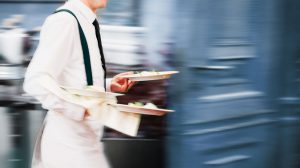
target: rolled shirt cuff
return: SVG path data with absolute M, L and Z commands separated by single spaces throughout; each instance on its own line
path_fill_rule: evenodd
M 106 91 L 111 92 L 111 84 L 112 78 L 106 78 Z

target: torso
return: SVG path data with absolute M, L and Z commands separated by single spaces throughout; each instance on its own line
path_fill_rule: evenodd
M 97 39 L 95 34 L 95 30 L 93 25 L 87 21 L 87 19 L 82 15 L 78 9 L 78 7 L 71 3 L 67 3 L 59 8 L 57 9 L 69 9 L 75 14 L 78 19 L 86 37 L 89 49 L 91 66 L 92 68 L 93 82 L 95 86 L 104 87 L 103 84 L 104 72 L 101 65 L 100 51 L 99 51 Z M 86 76 L 84 66 L 82 51 L 79 34 L 78 31 L 78 35 L 74 35 L 75 39 L 74 50 L 71 57 L 70 64 L 67 65 L 64 70 L 60 75 L 59 80 L 61 85 L 69 86 L 79 88 L 83 88 L 86 84 Z M 61 13 L 54 14 L 48 17 L 60 17 L 56 15 L 69 15 L 69 17 L 74 17 L 70 14 L 65 12 L 59 12 Z

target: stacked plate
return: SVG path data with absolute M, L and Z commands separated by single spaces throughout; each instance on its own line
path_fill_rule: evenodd
M 109 97 L 115 97 L 125 95 L 123 94 L 110 92 L 106 92 L 103 90 L 99 88 L 100 89 L 83 88 L 82 89 L 71 87 L 65 86 L 61 86 L 61 88 L 62 88 L 68 92 L 75 95 L 90 97 L 96 97 L 100 98 Z
M 123 96 L 124 94 L 110 92 L 106 92 L 101 88 L 91 87 L 79 89 L 80 88 L 76 88 L 65 86 L 61 86 L 61 88 L 62 88 L 70 93 L 75 95 L 91 97 L 108 98 L 120 96 Z M 161 116 L 167 113 L 172 112 L 174 111 L 172 110 L 165 109 L 155 108 L 157 107 L 152 108 L 148 106 L 143 107 L 143 105 L 141 106 L 130 105 L 118 104 L 109 104 L 116 107 L 120 111 L 124 112 L 137 113 L 146 115 L 150 115 Z M 133 81 L 148 81 L 166 79 L 172 77 L 170 76 L 179 72 L 177 71 L 169 71 L 159 72 L 143 71 L 143 72 L 130 75 L 122 76 L 129 79 Z
M 144 81 L 159 80 L 171 78 L 170 77 L 174 74 L 180 73 L 177 71 L 164 71 L 160 72 L 152 71 L 142 71 L 144 72 L 137 73 L 130 75 L 128 75 L 122 76 L 129 79 L 132 81 Z

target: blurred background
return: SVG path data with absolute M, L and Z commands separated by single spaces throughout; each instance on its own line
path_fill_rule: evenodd
M 163 117 L 143 116 L 141 126 L 137 137 L 129 137 L 107 128 L 102 139 L 107 156 L 113 168 L 268 168 L 300 168 L 300 21 L 300 1 L 294 0 L 127 0 L 109 0 L 108 7 L 98 13 L 109 77 L 124 71 L 163 70 L 177 70 L 181 72 L 169 80 L 138 83 L 126 96 L 119 98 L 119 102 L 126 104 L 134 101 L 151 102 L 162 108 L 174 109 L 176 112 Z M 62 0 L 0 0 L 0 168 L 30 168 L 31 155 L 36 136 L 46 113 L 34 99 L 23 92 L 22 87 L 24 74 L 39 41 L 39 32 L 45 18 L 65 2 Z

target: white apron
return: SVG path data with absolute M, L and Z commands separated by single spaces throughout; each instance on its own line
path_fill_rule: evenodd
M 103 125 L 98 122 L 100 121 L 93 120 L 88 118 L 83 121 L 76 121 L 68 118 L 64 116 L 60 113 L 49 111 L 38 134 L 36 142 L 34 149 L 32 161 L 32 168 L 108 168 L 110 167 L 103 151 L 103 144 L 100 140 L 102 136 L 103 132 Z

